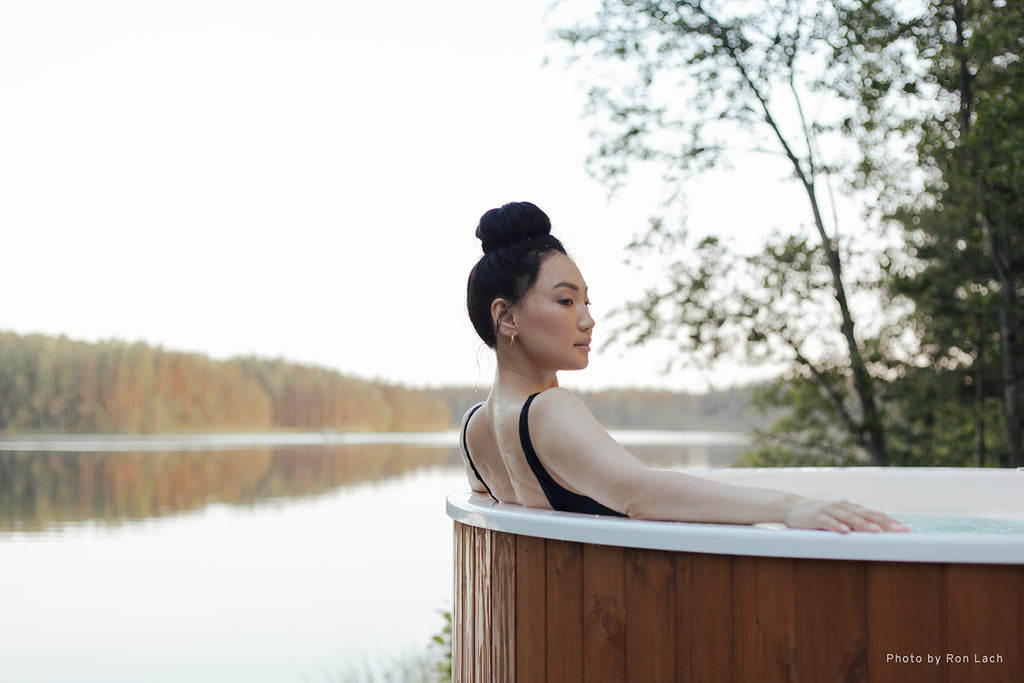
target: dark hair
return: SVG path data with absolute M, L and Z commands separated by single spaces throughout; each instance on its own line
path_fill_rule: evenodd
M 467 308 L 470 319 L 480 338 L 492 349 L 497 345 L 497 331 L 491 316 L 491 305 L 495 299 L 503 298 L 512 306 L 523 298 L 536 281 L 543 258 L 551 252 L 566 253 L 562 243 L 552 235 L 550 219 L 541 209 L 529 202 L 513 202 L 483 213 L 476 230 L 476 237 L 481 240 L 484 254 L 470 272 L 467 288 Z

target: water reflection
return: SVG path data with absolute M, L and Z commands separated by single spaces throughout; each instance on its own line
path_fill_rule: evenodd
M 743 436 L 720 440 L 696 441 L 684 444 L 671 442 L 628 445 L 629 450 L 649 466 L 664 469 L 679 469 L 700 470 L 730 467 L 736 460 L 740 452 L 748 442 Z
M 273 499 L 257 505 L 207 504 L 202 510 L 110 526 L 88 521 L 60 525 L 47 533 L 0 533 L 0 606 L 0 680 L 22 683 L 222 683 L 305 683 L 339 681 L 352 664 L 423 652 L 441 625 L 438 610 L 451 607 L 452 526 L 444 511 L 444 496 L 465 479 L 458 466 L 426 467 L 382 480 L 354 483 L 325 494 Z
M 377 444 L 354 446 L 298 446 L 227 451 L 116 452 L 70 452 L 66 451 L 0 452 L 0 531 L 40 531 L 63 523 L 92 520 L 110 524 L 200 509 L 212 503 L 252 506 L 271 499 L 320 495 L 359 482 L 384 480 L 416 469 L 457 463 L 457 450 L 404 444 Z
M 109 525 L 201 509 L 213 503 L 252 507 L 268 500 L 322 495 L 361 482 L 383 480 L 422 468 L 457 465 L 459 458 L 454 435 L 423 436 L 423 443 L 409 443 L 409 435 L 401 435 L 401 442 L 388 443 L 386 434 L 347 443 L 338 435 L 264 435 L 267 446 L 232 448 L 235 443 L 258 443 L 259 435 L 242 438 L 237 436 L 205 437 L 209 449 L 201 450 L 204 437 L 154 437 L 136 450 L 125 450 L 126 441 L 78 441 L 79 451 L 72 437 L 43 437 L 30 441 L 4 443 L 4 449 L 23 447 L 31 450 L 0 450 L 0 532 L 48 530 L 60 524 L 93 520 Z M 705 468 L 730 466 L 746 439 L 741 435 L 697 433 L 623 432 L 615 436 L 651 466 L 666 468 Z M 174 450 L 153 450 L 156 443 Z
M 53 683 L 216 682 L 281 683 L 347 680 L 340 676 L 364 658 L 373 661 L 424 650 L 441 625 L 438 610 L 452 607 L 452 525 L 443 512 L 446 493 L 467 486 L 464 471 L 452 440 L 421 444 L 280 444 L 264 447 L 195 449 L 101 452 L 94 441 L 75 452 L 73 440 L 51 450 L 0 450 L 0 606 L 0 680 Z M 642 459 L 659 466 L 692 467 L 728 461 L 729 446 L 718 444 L 665 445 L 663 437 L 629 445 Z

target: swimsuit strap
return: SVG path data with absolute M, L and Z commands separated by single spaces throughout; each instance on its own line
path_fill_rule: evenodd
M 529 408 L 533 401 L 539 394 L 535 393 L 528 397 L 521 410 L 519 425 L 519 434 L 523 450 L 528 464 L 533 471 L 553 508 L 557 509 L 548 488 L 563 488 L 553 479 L 540 462 L 532 443 L 529 432 L 528 421 Z
M 592 514 L 598 514 L 623 517 L 626 516 L 586 496 L 569 490 L 554 480 L 541 463 L 534 449 L 529 435 L 528 414 L 530 406 L 539 393 L 535 393 L 527 398 L 521 411 L 519 426 L 519 431 L 522 447 L 528 464 L 535 475 L 549 503 L 554 510 Z
M 462 435 L 462 440 L 463 448 L 470 466 L 476 477 L 485 488 L 490 496 L 496 499 L 488 486 L 481 476 L 470 456 L 468 446 L 467 435 L 469 422 L 473 416 L 484 404 L 480 403 L 472 408 L 464 424 Z

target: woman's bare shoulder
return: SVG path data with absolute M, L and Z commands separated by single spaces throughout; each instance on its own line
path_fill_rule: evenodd
M 535 412 L 542 415 L 569 420 L 577 427 L 601 427 L 584 402 L 575 393 L 560 387 L 555 387 L 546 390 L 537 395 L 531 407 L 531 423 Z
M 563 402 L 582 403 L 578 396 L 571 391 L 561 387 L 553 387 L 544 390 L 536 394 L 535 402 L 544 403 L 557 403 L 559 404 Z
M 578 396 L 564 389 L 552 388 L 538 395 L 535 400 L 539 409 L 535 415 L 532 409 L 529 416 L 531 440 L 546 469 L 567 488 L 588 496 L 615 510 L 626 510 L 629 499 L 623 492 L 635 491 L 634 485 L 648 476 L 649 470 L 632 454 L 616 441 L 598 421 Z
M 479 402 L 472 405 L 465 413 L 462 419 L 462 425 L 480 408 L 484 405 L 484 402 Z
M 464 415 L 460 423 L 460 431 L 465 431 L 465 430 L 470 419 L 478 410 L 484 406 L 485 402 L 478 402 L 469 408 Z

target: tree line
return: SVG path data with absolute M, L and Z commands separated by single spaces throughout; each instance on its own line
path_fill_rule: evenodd
M 609 429 L 640 429 L 694 431 L 750 432 L 767 427 L 772 418 L 754 404 L 757 386 L 743 386 L 699 393 L 639 388 L 621 388 L 592 391 L 574 391 L 603 426 Z M 465 412 L 472 406 L 486 399 L 489 388 L 445 387 L 429 390 L 446 402 L 457 426 Z
M 777 159 L 777 178 L 788 176 L 800 193 L 786 224 L 754 227 L 774 230 L 760 245 L 730 245 L 713 231 L 691 235 L 684 218 L 671 208 L 656 216 L 628 247 L 632 255 L 663 262 L 662 279 L 620 311 L 618 338 L 627 344 L 670 343 L 683 364 L 749 363 L 786 366 L 789 372 L 757 394 L 758 404 L 783 410 L 774 426 L 758 433 L 758 462 L 778 464 L 1024 465 L 1022 394 L 1024 295 L 1024 57 L 1024 3 L 1007 0 L 859 0 L 739 2 L 735 0 L 607 0 L 556 32 L 587 86 L 597 148 L 588 161 L 591 172 L 614 189 L 635 166 L 653 164 L 663 172 L 668 199 L 685 197 L 687 179 L 736 161 L 737 153 L 753 151 Z M 862 208 L 864 226 L 843 233 L 833 197 L 840 193 Z
M 70 433 L 141 433 L 186 431 L 304 429 L 350 431 L 427 431 L 447 428 L 452 420 L 446 403 L 434 395 L 400 386 L 370 382 L 328 369 L 252 357 L 216 361 L 204 355 L 163 350 L 145 344 L 114 341 L 90 343 L 40 335 L 23 336 L 0 331 L 0 433 L 35 431 Z
M 278 429 L 395 432 L 448 430 L 457 427 L 467 408 L 486 398 L 487 388 L 453 387 L 414 389 L 352 377 L 328 369 L 252 357 L 216 360 L 200 354 L 170 351 L 140 343 L 117 341 L 90 343 L 55 337 L 0 332 L 0 433 L 37 432 L 66 433 L 151 433 L 185 431 L 229 431 Z M 743 387 L 701 394 L 644 389 L 617 389 L 576 392 L 607 428 L 731 431 L 750 431 L 767 425 L 753 405 L 754 388 Z

